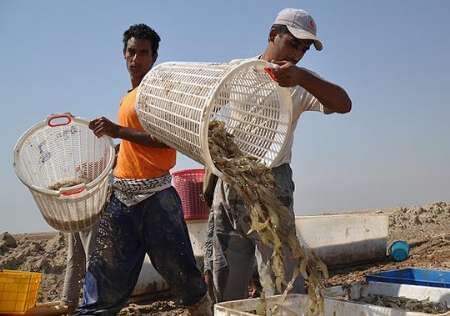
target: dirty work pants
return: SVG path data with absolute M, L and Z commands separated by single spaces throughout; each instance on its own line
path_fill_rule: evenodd
M 219 179 L 216 185 L 211 213 L 208 222 L 207 239 L 205 245 L 205 269 L 212 271 L 216 302 L 242 299 L 248 297 L 248 285 L 254 270 L 256 261 L 260 278 L 268 279 L 272 278 L 269 260 L 272 254 L 272 247 L 263 244 L 256 233 L 248 235 L 250 219 L 249 214 L 242 201 L 231 187 Z M 272 169 L 278 188 L 276 195 L 281 202 L 289 209 L 289 216 L 285 219 L 295 230 L 295 216 L 293 210 L 293 200 L 294 184 L 292 180 L 292 170 L 288 164 L 284 164 Z M 297 261 L 292 259 L 288 249 L 283 249 L 285 267 L 286 271 L 286 281 L 290 280 Z M 297 278 L 294 284 L 293 292 L 304 293 L 304 283 L 302 278 Z M 271 295 L 276 292 L 272 286 L 267 294 Z
M 86 275 L 83 295 L 84 301 L 77 311 L 76 315 L 115 315 L 123 306 L 132 292 L 137 281 L 146 252 L 156 269 L 179 297 L 182 304 L 191 305 L 199 301 L 206 293 L 206 286 L 197 267 L 187 229 L 183 216 L 180 199 L 174 188 L 171 187 L 156 193 L 138 204 L 128 207 L 120 201 L 113 195 L 99 224 L 98 235 L 95 246 Z
M 87 266 L 89 262 L 89 258 L 94 248 L 97 230 L 97 223 L 91 229 L 84 231 L 76 232 L 68 234 L 68 245 L 67 260 L 64 283 L 62 297 L 63 302 L 70 307 L 74 308 L 78 306 L 82 281 L 85 276 Z

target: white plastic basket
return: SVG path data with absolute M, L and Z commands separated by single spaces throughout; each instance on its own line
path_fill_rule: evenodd
M 162 63 L 147 73 L 138 88 L 137 105 L 137 114 L 144 129 L 160 140 L 195 160 L 207 166 L 220 177 L 221 173 L 214 166 L 208 147 L 208 125 L 213 120 L 224 120 L 227 131 L 234 135 L 235 142 L 243 152 L 255 157 L 268 166 L 275 163 L 285 143 L 286 135 L 291 132 L 292 102 L 289 89 L 280 87 L 264 70 L 271 65 L 261 59 L 243 62 L 219 64 L 215 63 L 188 63 L 176 62 Z
M 88 127 L 88 121 L 79 118 L 75 118 L 69 113 L 51 115 L 45 120 L 35 125 L 21 136 L 14 148 L 13 164 L 17 176 L 30 190 L 46 222 L 55 229 L 62 231 L 71 232 L 85 230 L 91 227 L 99 218 L 108 194 L 109 178 L 114 160 L 114 149 L 112 141 L 109 137 L 97 138 Z M 85 182 L 55 190 L 48 188 L 58 182 L 75 181 L 83 178 Z

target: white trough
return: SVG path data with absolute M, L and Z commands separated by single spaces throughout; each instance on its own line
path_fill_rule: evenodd
M 384 307 L 361 303 L 347 301 L 343 298 L 347 295 L 354 299 L 366 296 L 370 294 L 376 295 L 393 296 L 402 296 L 421 300 L 428 299 L 435 302 L 446 302 L 450 305 L 450 289 L 396 284 L 384 284 L 376 282 L 372 282 L 366 285 L 360 284 L 353 285 L 350 287 L 334 287 L 326 290 L 325 307 L 324 316 L 379 316 L 383 315 L 390 316 L 405 316 L 450 315 L 450 312 L 439 314 L 432 314 L 417 312 L 410 312 L 403 310 Z M 261 302 L 261 299 L 247 299 L 243 300 L 220 303 L 214 306 L 214 316 L 255 316 L 253 312 Z M 297 294 L 290 294 L 287 298 L 280 312 L 272 315 L 283 316 L 301 316 L 305 315 L 308 301 L 307 295 Z M 269 310 L 280 301 L 280 296 L 274 296 L 266 299 Z
M 307 216 L 296 216 L 297 237 L 315 251 L 322 260 L 329 266 L 337 266 L 352 263 L 368 261 L 385 257 L 389 226 L 388 215 L 371 212 L 353 213 Z
M 388 215 L 382 213 L 368 212 L 362 213 L 352 213 L 308 216 L 296 216 L 296 222 L 297 234 L 302 241 L 315 250 L 318 255 L 329 265 L 339 265 L 383 258 L 386 254 L 386 247 L 388 235 Z M 204 252 L 203 246 L 206 238 L 207 220 L 195 220 L 187 222 L 194 254 L 196 256 L 203 256 Z

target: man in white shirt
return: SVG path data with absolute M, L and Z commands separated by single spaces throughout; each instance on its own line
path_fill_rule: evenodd
M 295 215 L 293 209 L 293 198 L 294 186 L 290 164 L 292 154 L 293 134 L 299 118 L 304 111 L 319 111 L 325 113 L 348 113 L 351 109 L 351 101 L 345 90 L 337 85 L 323 79 L 311 71 L 296 65 L 303 57 L 312 45 L 319 51 L 324 47 L 317 35 L 316 24 L 308 12 L 298 9 L 283 9 L 277 16 L 270 30 L 267 47 L 263 54 L 257 58 L 280 65 L 273 69 L 273 77 L 282 87 L 290 87 L 293 103 L 292 134 L 287 137 L 287 144 L 279 162 L 272 170 L 279 189 L 276 193 L 278 198 L 290 211 L 290 222 L 295 225 Z M 263 244 L 256 233 L 248 235 L 250 218 L 244 204 L 230 186 L 219 179 L 214 187 L 211 211 L 209 219 L 205 258 L 205 275 L 207 282 L 212 283 L 216 302 L 240 299 L 247 297 L 249 281 L 252 275 L 256 258 L 260 276 L 268 271 L 266 268 L 273 250 L 268 246 Z M 289 280 L 296 263 L 286 251 L 285 264 L 287 281 Z M 294 288 L 294 292 L 303 292 L 303 280 L 297 279 Z M 204 193 L 206 197 L 211 196 L 212 191 Z

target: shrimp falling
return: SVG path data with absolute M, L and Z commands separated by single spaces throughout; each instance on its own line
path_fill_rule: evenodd
M 281 302 L 271 310 L 273 316 L 281 310 L 280 306 L 293 286 L 294 280 L 301 274 L 306 281 L 309 300 L 308 315 L 322 315 L 324 310 L 323 289 L 323 280 L 329 277 L 326 265 L 311 250 L 301 246 L 296 235 L 295 224 L 289 211 L 276 197 L 277 186 L 270 168 L 257 161 L 257 159 L 243 153 L 234 141 L 233 135 L 226 132 L 224 122 L 215 120 L 210 122 L 208 137 L 210 153 L 215 165 L 223 174 L 223 180 L 230 185 L 239 194 L 250 213 L 251 222 L 249 234 L 256 231 L 263 243 L 273 248 L 273 253 L 270 259 L 270 264 L 276 288 L 280 293 L 284 290 Z M 285 244 L 293 256 L 298 262 L 290 282 L 286 283 L 282 249 Z M 267 292 L 267 280 L 261 280 L 263 287 Z M 258 315 L 267 315 L 266 311 L 258 311 Z

